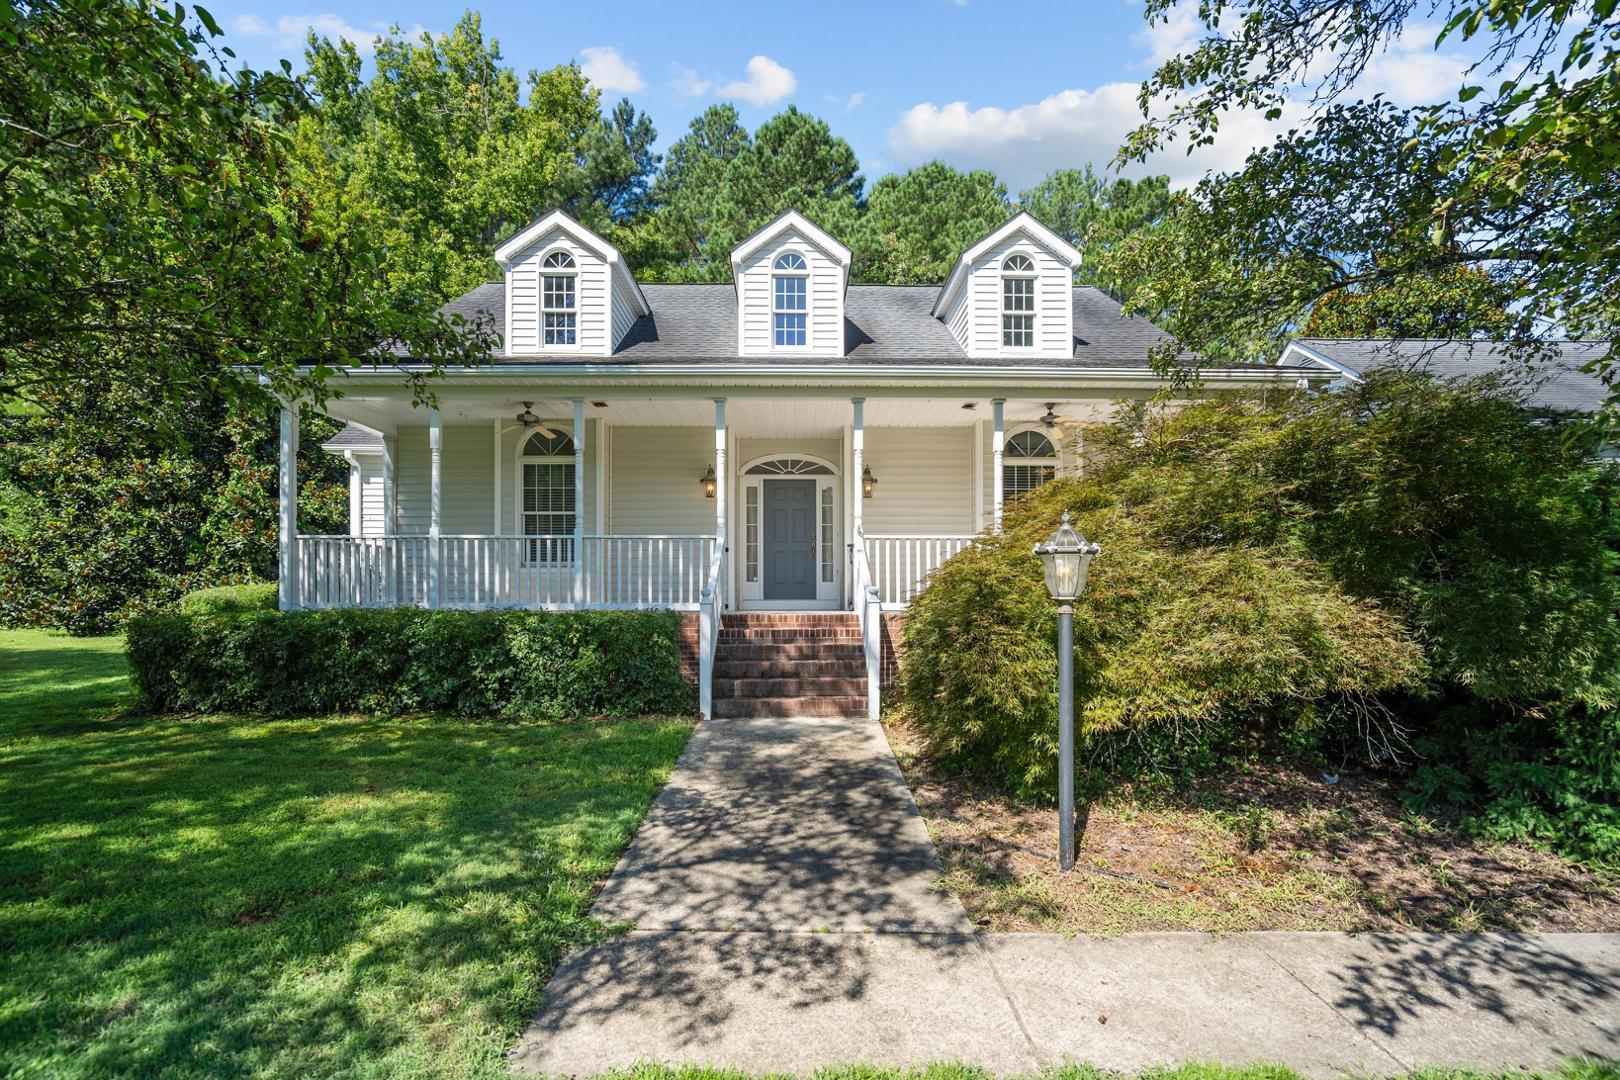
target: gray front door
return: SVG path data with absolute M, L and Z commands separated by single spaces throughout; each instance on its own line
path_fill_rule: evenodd
M 815 480 L 768 479 L 763 481 L 763 557 L 764 569 L 763 596 L 767 599 L 815 599 L 817 595 L 814 548 L 816 533 L 815 505 L 817 484 Z

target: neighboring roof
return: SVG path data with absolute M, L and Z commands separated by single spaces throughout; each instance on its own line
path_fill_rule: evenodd
M 937 285 L 850 285 L 845 302 L 846 356 L 811 361 L 836 367 L 891 363 L 1027 367 L 1029 358 L 969 357 L 932 310 Z M 592 358 L 591 363 L 670 363 L 805 364 L 805 357 L 774 354 L 750 357 L 736 356 L 736 301 L 731 284 L 649 284 L 644 286 L 652 311 L 636 321 L 610 358 Z M 1173 339 L 1144 318 L 1122 315 L 1121 305 L 1096 287 L 1073 287 L 1074 343 L 1072 358 L 1036 360 L 1037 365 L 1059 367 L 1148 367 L 1152 348 Z M 487 319 L 493 327 L 504 326 L 504 286 L 498 282 L 481 285 L 442 309 L 470 320 Z M 579 364 L 579 355 L 536 354 L 500 357 L 502 364 Z
M 1583 366 L 1606 355 L 1610 343 L 1579 341 L 1547 342 L 1522 361 L 1501 343 L 1465 340 L 1425 339 L 1344 339 L 1302 338 L 1290 343 L 1280 361 L 1315 362 L 1356 380 L 1372 370 L 1395 368 L 1422 371 L 1447 379 L 1503 374 L 1524 390 L 1529 406 L 1555 412 L 1589 413 L 1599 410 L 1611 389 L 1599 376 L 1581 370 Z
M 349 424 L 331 438 L 321 443 L 322 450 L 339 454 L 346 452 L 368 452 L 381 453 L 383 449 L 383 441 L 380 435 L 354 424 Z
M 596 252 L 610 267 L 612 271 L 628 289 L 638 313 L 646 313 L 647 302 L 643 292 L 617 248 L 608 241 L 560 210 L 553 210 L 537 219 L 499 246 L 494 253 L 494 258 L 503 269 L 510 269 L 511 260 L 542 236 L 556 228 L 567 233 L 584 246 Z
M 1015 233 L 1023 233 L 1052 252 L 1054 256 L 1068 265 L 1071 271 L 1079 267 L 1082 259 L 1081 252 L 1026 211 L 1020 211 L 1002 225 L 962 252 L 943 286 L 939 290 L 931 312 L 936 315 L 943 313 L 966 278 L 971 264 Z

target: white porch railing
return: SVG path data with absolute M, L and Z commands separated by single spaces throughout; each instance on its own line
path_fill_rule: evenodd
M 409 606 L 470 609 L 503 608 L 696 609 L 717 546 L 713 535 L 595 535 L 491 536 L 298 537 L 294 606 L 302 608 Z
M 893 609 L 906 606 L 925 587 L 930 576 L 948 559 L 970 545 L 975 537 L 968 535 L 866 535 L 865 545 L 873 579 L 884 607 Z
M 873 582 L 866 544 L 867 539 L 858 526 L 854 529 L 851 547 L 852 597 L 862 637 L 868 690 L 868 716 L 873 719 L 879 718 L 881 710 L 881 654 L 882 610 L 879 593 Z
M 722 525 L 718 530 L 700 595 L 699 610 L 699 683 L 700 713 L 706 719 L 712 718 L 713 677 L 715 659 L 725 604 L 724 591 L 724 556 L 726 532 Z

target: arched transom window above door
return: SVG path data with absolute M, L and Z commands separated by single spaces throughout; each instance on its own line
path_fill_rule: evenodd
M 787 457 L 760 462 L 748 468 L 745 475 L 778 476 L 795 476 L 799 475 L 814 476 L 833 475 L 833 470 L 826 465 L 815 461 L 798 458 Z
M 1004 498 L 1011 499 L 1030 491 L 1055 478 L 1057 462 L 1057 450 L 1050 438 L 1039 430 L 1031 429 L 1013 434 L 1006 442 L 1003 452 L 1003 476 Z

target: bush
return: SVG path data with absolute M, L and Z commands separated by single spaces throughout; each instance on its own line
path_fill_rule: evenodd
M 1620 858 L 1620 635 L 1613 469 L 1595 464 L 1554 425 L 1531 423 L 1510 374 L 1451 384 L 1409 373 L 1381 374 L 1335 394 L 1265 396 L 1125 407 L 1116 422 L 1084 431 L 1086 479 L 1048 484 L 1010 510 L 1004 537 L 989 537 L 945 566 L 910 608 L 900 671 L 905 703 L 926 742 L 941 756 L 1012 787 L 1046 793 L 1055 765 L 1055 617 L 1028 548 L 1051 532 L 1064 508 L 1103 550 L 1077 617 L 1077 708 L 1093 778 L 1173 758 L 1210 763 L 1221 741 L 1253 734 L 1352 737 L 1375 759 L 1414 758 L 1412 804 L 1464 806 L 1490 835 L 1544 841 L 1586 858 Z
M 182 596 L 177 605 L 180 615 L 237 614 L 250 611 L 275 611 L 278 605 L 278 591 L 276 582 L 264 582 L 238 585 L 220 586 L 196 590 Z
M 485 612 L 349 609 L 322 611 L 147 616 L 130 621 L 127 646 L 135 682 L 146 707 L 156 712 L 255 712 L 301 714 L 356 711 L 386 713 L 425 711 L 520 719 L 692 713 L 696 693 L 680 672 L 680 615 L 669 612 Z

